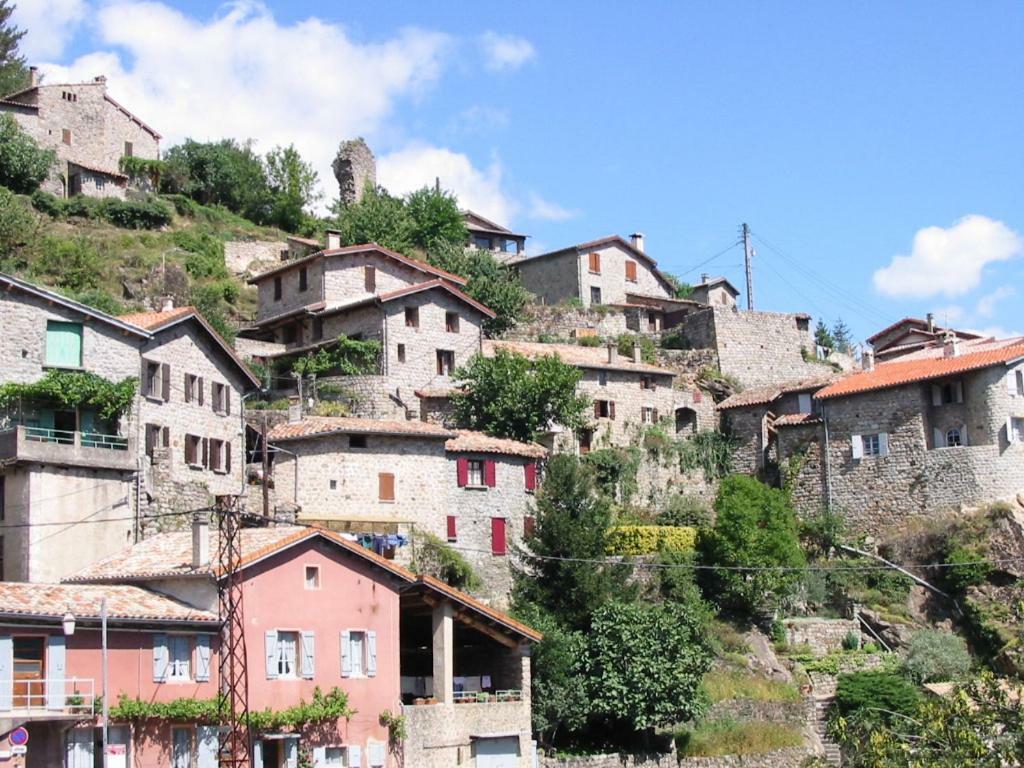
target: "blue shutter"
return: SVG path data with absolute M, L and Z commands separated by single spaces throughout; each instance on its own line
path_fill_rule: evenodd
M 219 731 L 218 727 L 198 725 L 196 729 L 197 739 L 197 768 L 218 768 Z
M 69 368 L 78 368 L 82 366 L 82 337 L 83 329 L 80 323 L 54 321 L 47 321 L 46 334 L 46 366 Z
M 166 634 L 154 634 L 153 639 L 153 681 L 162 683 L 167 680 L 169 665 L 169 654 L 168 639 Z
M 347 629 L 340 633 L 341 674 L 342 677 L 350 677 L 352 673 L 350 655 L 350 633 Z
M 258 766 L 263 766 L 263 758 L 262 741 L 258 740 L 253 740 L 253 764 L 254 768 Z
M 51 709 L 63 709 L 66 702 L 66 687 L 65 683 L 66 671 L 66 643 L 64 635 L 52 635 L 47 640 L 46 697 L 46 708 Z
M 210 681 L 211 653 L 210 637 L 206 635 L 198 635 L 195 639 L 196 661 L 196 669 L 195 678 L 197 682 Z
M 13 699 L 13 640 L 10 635 L 0 636 L 0 710 L 5 711 L 12 709 Z
M 303 631 L 301 634 L 301 676 L 305 679 L 313 679 L 315 667 L 315 637 L 313 631 Z
M 277 679 L 278 634 L 276 630 L 269 630 L 265 632 L 266 675 L 268 680 Z
M 367 677 L 375 677 L 377 673 L 377 653 L 376 632 L 371 630 L 367 632 Z
M 324 768 L 326 765 L 326 747 L 313 747 L 313 762 L 314 768 Z

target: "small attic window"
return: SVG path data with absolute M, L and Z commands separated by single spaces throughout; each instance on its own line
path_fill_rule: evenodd
M 801 317 L 796 318 L 796 326 L 799 331 L 809 331 L 809 318 Z

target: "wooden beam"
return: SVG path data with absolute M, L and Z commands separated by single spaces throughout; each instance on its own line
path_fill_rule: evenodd
M 454 616 L 461 622 L 486 635 L 492 639 L 509 648 L 515 649 L 518 648 L 518 641 L 512 639 L 498 630 L 480 621 L 463 610 L 456 610 Z

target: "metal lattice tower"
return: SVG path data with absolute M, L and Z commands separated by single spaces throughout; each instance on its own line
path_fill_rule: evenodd
M 240 516 L 234 496 L 218 497 L 216 509 L 218 517 L 219 545 L 219 572 L 221 577 L 218 589 L 221 636 L 219 667 L 221 691 L 228 709 L 226 728 L 220 735 L 219 764 L 222 768 L 251 768 L 251 746 L 249 726 L 247 659 L 244 628 L 242 581 L 241 576 Z

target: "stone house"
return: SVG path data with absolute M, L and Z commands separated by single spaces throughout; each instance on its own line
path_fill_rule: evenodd
M 469 238 L 467 244 L 467 248 L 487 251 L 493 254 L 497 260 L 506 263 L 517 259 L 524 253 L 527 235 L 514 233 L 510 230 L 470 210 L 462 211 Z
M 316 767 L 394 768 L 402 764 L 399 752 L 389 749 L 390 734 L 379 718 L 384 711 L 405 715 L 408 735 L 401 747 L 407 765 L 485 765 L 476 755 L 500 754 L 509 766 L 530 765 L 530 646 L 541 638 L 537 632 L 433 579 L 418 576 L 333 533 L 304 527 L 279 526 L 270 528 L 245 528 L 240 532 L 242 593 L 245 607 L 245 641 L 250 711 L 280 711 L 311 699 L 314 690 L 342 689 L 356 715 L 284 732 L 274 728 L 253 732 L 253 765 L 262 768 L 294 767 L 304 752 Z M 109 699 L 116 702 L 122 695 L 145 702 L 213 699 L 220 688 L 220 626 L 216 613 L 219 570 L 209 557 L 218 550 L 218 537 L 202 515 L 189 531 L 162 533 L 81 571 L 62 584 L 0 584 L 0 669 L 19 669 L 17 682 L 0 674 L 0 716 L 28 727 L 33 751 L 45 765 L 92 766 L 101 732 L 91 706 L 101 689 L 99 599 L 107 598 L 110 657 Z M 113 719 L 109 741 L 118 747 L 106 760 L 112 766 L 216 768 L 219 729 L 191 719 L 125 722 Z M 61 628 L 66 614 L 75 622 L 70 634 Z
M 20 126 L 43 147 L 56 151 L 57 162 L 50 177 L 41 188 L 64 198 L 79 194 L 97 197 L 125 197 L 130 178 L 120 170 L 121 157 L 160 159 L 160 134 L 108 94 L 106 79 L 103 75 L 83 83 L 45 84 L 40 82 L 35 68 L 31 68 L 31 82 L 27 88 L 0 98 L 0 114 L 11 114 Z
M 530 529 L 530 504 L 539 479 L 538 464 L 547 455 L 543 447 L 419 421 L 391 421 L 341 417 L 310 417 L 298 422 L 282 423 L 268 432 L 268 442 L 275 453 L 274 478 L 277 497 L 295 502 L 300 521 L 346 532 L 376 546 L 388 557 L 406 563 L 415 557 L 413 536 L 417 532 L 429 533 L 459 549 L 483 580 L 482 594 L 495 604 L 506 604 L 511 585 L 508 559 L 513 545 L 521 541 Z
M 694 285 L 689 298 L 703 305 L 712 306 L 735 307 L 740 292 L 733 284 L 724 277 L 713 277 L 707 274 L 702 274 L 700 283 Z
M 239 417 L 208 412 L 183 399 L 184 374 L 194 370 L 208 384 L 224 385 L 221 394 L 240 406 L 242 394 L 258 382 L 192 308 L 116 318 L 14 277 L 0 274 L 0 309 L 8 331 L 0 341 L 3 383 L 35 384 L 49 371 L 88 372 L 113 384 L 130 380 L 136 392 L 124 414 L 106 415 L 99 406 L 83 402 L 70 405 L 55 398 L 40 396 L 8 402 L 0 416 L 0 492 L 5 520 L 18 525 L 5 532 L 0 544 L 4 579 L 50 582 L 122 547 L 146 533 L 146 515 L 180 510 L 181 505 L 206 506 L 217 493 L 237 493 L 243 483 Z M 214 473 L 212 465 L 184 473 L 176 453 L 187 429 L 221 442 L 222 456 L 232 449 L 239 461 Z M 87 537 L 74 522 L 88 519 Z M 169 517 L 160 524 L 173 525 L 177 519 Z
M 945 336 L 951 333 L 961 340 L 970 341 L 982 338 L 979 334 L 937 326 L 933 314 L 929 313 L 925 319 L 906 317 L 869 337 L 867 341 L 871 346 L 875 361 L 888 360 L 929 347 L 941 346 Z
M 814 395 L 819 416 L 801 423 L 779 425 L 777 420 L 779 462 L 790 462 L 793 499 L 801 512 L 815 511 L 827 506 L 842 513 L 855 531 L 877 531 L 895 527 L 916 516 L 933 516 L 989 501 L 1011 500 L 1024 489 L 1024 338 L 963 340 L 950 333 L 942 348 L 928 348 L 877 364 L 867 355 L 868 369 L 846 376 L 818 390 Z

